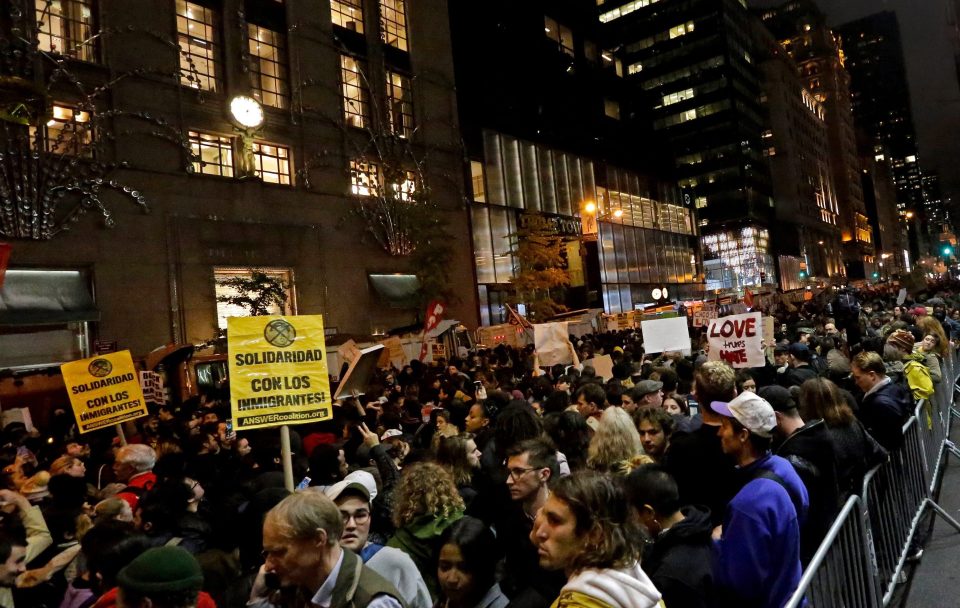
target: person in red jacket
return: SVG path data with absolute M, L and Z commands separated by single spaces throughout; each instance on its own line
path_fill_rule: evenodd
M 144 444 L 130 444 L 120 448 L 116 455 L 113 469 L 117 482 L 126 483 L 126 487 L 116 495 L 130 504 L 131 510 L 135 513 L 140 496 L 156 484 L 156 476 L 152 471 L 157 459 L 154 449 Z

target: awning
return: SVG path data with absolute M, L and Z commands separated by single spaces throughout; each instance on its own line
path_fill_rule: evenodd
M 419 293 L 420 285 L 418 278 L 412 274 L 377 274 L 371 273 L 367 275 L 372 286 L 382 301 L 391 308 L 417 308 L 420 303 Z
M 100 314 L 95 305 L 85 272 L 74 270 L 8 269 L 3 286 L 0 290 L 0 326 L 56 325 L 74 322 L 99 321 Z

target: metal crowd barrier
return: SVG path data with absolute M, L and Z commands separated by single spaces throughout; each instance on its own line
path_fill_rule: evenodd
M 890 455 L 888 461 L 874 468 L 865 476 L 861 495 L 849 498 L 806 569 L 799 585 L 785 608 L 809 607 L 878 608 L 889 605 L 898 583 L 902 582 L 903 569 L 910 554 L 918 549 L 913 546 L 917 531 L 929 508 L 960 533 L 960 524 L 934 501 L 947 453 L 960 457 L 960 450 L 950 439 L 952 417 L 960 417 L 960 412 L 954 403 L 954 395 L 960 392 L 960 369 L 956 352 L 943 361 L 943 378 L 930 402 L 919 400 L 913 415 L 903 426 L 904 446 Z

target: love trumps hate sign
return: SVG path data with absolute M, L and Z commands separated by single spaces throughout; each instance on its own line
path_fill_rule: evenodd
M 730 316 L 713 319 L 709 322 L 707 333 L 709 344 L 709 360 L 721 360 L 736 368 L 762 367 L 764 363 L 764 354 L 762 348 L 762 330 L 761 313 L 757 312 Z

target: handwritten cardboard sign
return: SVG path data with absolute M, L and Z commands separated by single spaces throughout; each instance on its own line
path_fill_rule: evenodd
M 764 357 L 762 349 L 763 330 L 761 314 L 757 312 L 712 319 L 709 325 L 707 333 L 709 344 L 709 360 L 724 360 L 734 368 L 743 368 L 760 367 L 764 365 Z

